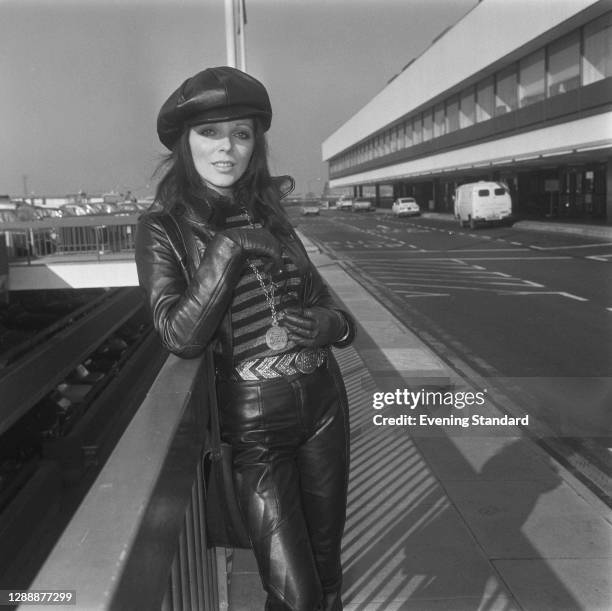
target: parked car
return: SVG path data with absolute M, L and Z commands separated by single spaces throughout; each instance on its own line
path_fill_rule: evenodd
M 117 204 L 117 211 L 113 214 L 118 215 L 133 215 L 142 213 L 142 208 L 136 203 L 127 201 Z
M 352 210 L 353 206 L 353 201 L 351 198 L 347 198 L 343 196 L 338 199 L 338 200 L 336 204 L 336 208 L 339 210 Z
M 510 194 L 507 187 L 503 183 L 480 181 L 461 185 L 456 189 L 454 205 L 454 214 L 459 223 L 463 227 L 469 224 L 470 228 L 474 229 L 479 223 L 508 222 L 512 221 L 512 203 Z
M 89 213 L 87 208 L 80 204 L 64 204 L 61 209 L 65 216 L 85 216 Z
M 0 209 L 0 222 L 11 223 L 15 222 L 19 220 L 15 211 L 7 209 Z
M 392 205 L 392 214 L 397 217 L 406 216 L 418 216 L 422 213 L 420 207 L 414 198 L 410 197 L 402 197 L 395 200 Z
M 374 210 L 373 204 L 370 200 L 366 199 L 358 198 L 353 201 L 352 208 L 352 212 L 369 212 Z
M 306 205 L 302 206 L 301 210 L 301 214 L 304 216 L 311 215 L 319 215 L 320 213 L 320 209 L 318 205 L 317 205 L 309 204 L 311 205 Z

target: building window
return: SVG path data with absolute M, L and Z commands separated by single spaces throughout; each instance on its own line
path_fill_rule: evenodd
M 399 127 L 394 127 L 391 131 L 391 152 L 394 153 L 397 151 L 397 142 L 398 138 Z
M 446 105 L 446 129 L 447 133 L 455 131 L 459 129 L 459 99 L 456 97 L 449 100 Z
M 612 76 L 612 13 L 609 13 L 602 18 L 588 24 L 584 28 L 583 84 L 587 85 L 605 78 Z
M 497 76 L 495 104 L 495 116 L 501 115 L 514 110 L 518 107 L 517 90 L 517 77 L 515 64 L 499 72 Z
M 475 120 L 475 96 L 473 88 L 461 93 L 460 101 L 459 116 L 459 122 L 460 128 L 464 128 L 473 125 Z
M 551 97 L 577 88 L 580 84 L 580 35 L 578 30 L 570 35 L 559 40 L 549 46 L 548 67 L 548 96 Z
M 412 121 L 407 121 L 405 124 L 405 131 L 404 146 L 407 148 L 413 145 Z
M 412 124 L 413 132 L 413 144 L 415 145 L 419 144 L 423 141 L 422 138 L 422 124 L 421 117 L 422 116 L 418 115 L 413 118 Z
M 433 115 L 432 110 L 428 110 L 423 113 L 423 133 L 422 137 L 424 142 L 432 139 L 433 133 Z
M 433 136 L 434 138 L 442 136 L 446 133 L 445 118 L 445 112 L 444 103 L 436 105 L 434 111 Z
M 524 107 L 544 99 L 545 97 L 545 54 L 543 48 L 520 61 L 519 66 L 519 83 L 520 81 L 519 91 L 520 107 Z
M 476 109 L 476 121 L 480 122 L 488 120 L 493 117 L 494 107 L 494 81 L 492 76 L 478 84 L 476 96 L 477 96 Z

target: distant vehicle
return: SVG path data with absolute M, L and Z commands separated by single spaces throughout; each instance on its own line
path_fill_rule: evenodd
M 116 215 L 131 215 L 138 214 L 143 210 L 137 203 L 131 202 L 124 202 L 117 204 L 117 211 L 113 213 Z
M 418 216 L 422 213 L 420 207 L 414 198 L 410 197 L 402 197 L 395 200 L 392 205 L 392 214 L 397 217 L 406 216 Z
M 117 204 L 109 202 L 97 202 L 88 204 L 90 210 L 89 214 L 100 215 L 104 215 L 115 214 L 119 209 Z
M 15 222 L 19 220 L 15 211 L 8 209 L 0 209 L 0 223 L 10 223 Z
M 510 222 L 512 218 L 512 203 L 510 194 L 507 187 L 503 183 L 480 181 L 476 183 L 469 183 L 458 187 L 455 193 L 454 214 L 462 228 L 468 225 L 473 230 L 479 223 L 493 223 Z
M 358 198 L 354 200 L 352 204 L 352 208 L 351 208 L 353 212 L 366 212 L 373 211 L 374 209 L 373 203 L 367 199 Z
M 80 204 L 66 204 L 61 207 L 64 216 L 84 216 L 90 213 L 87 208 Z
M 320 209 L 318 205 L 304 205 L 301 209 L 301 213 L 303 216 L 312 215 L 319 215 L 320 213 Z
M 336 207 L 339 210 L 352 210 L 353 206 L 353 199 L 342 196 L 337 200 Z

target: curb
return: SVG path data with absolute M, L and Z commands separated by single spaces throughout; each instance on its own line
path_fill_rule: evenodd
M 574 235 L 587 237 L 602 238 L 612 240 L 612 226 L 608 225 L 592 225 L 576 223 L 560 223 L 541 221 L 520 220 L 515 222 L 511 225 L 511 229 Z M 452 214 L 445 213 L 425 212 L 421 214 L 420 218 L 431 219 L 457 224 L 456 220 Z M 386 209 L 380 209 L 375 212 L 381 216 L 391 216 L 391 212 Z

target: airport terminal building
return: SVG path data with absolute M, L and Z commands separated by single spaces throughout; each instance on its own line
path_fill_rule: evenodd
M 574 219 L 612 225 L 612 3 L 608 0 L 579 0 L 533 1 L 483 0 L 433 42 L 422 54 L 409 62 L 374 98 L 325 140 L 322 146 L 323 160 L 329 163 L 329 186 L 354 195 L 371 198 L 379 206 L 388 207 L 396 196 L 414 196 L 424 210 L 452 212 L 455 186 L 480 180 L 504 181 L 512 193 L 513 213 L 519 218 Z

